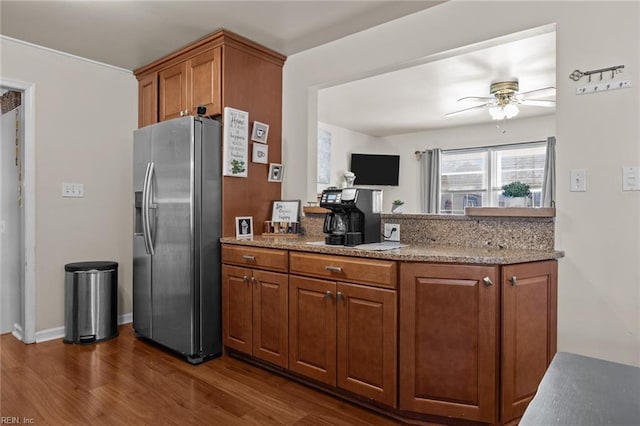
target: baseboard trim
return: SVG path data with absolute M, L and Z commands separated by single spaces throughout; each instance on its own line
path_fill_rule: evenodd
M 23 331 L 21 325 L 17 323 L 14 323 L 12 334 L 15 338 L 21 341 L 23 341 Z
M 65 334 L 65 326 L 43 330 L 36 332 L 36 343 L 39 343 L 52 340 L 64 338 Z M 133 313 L 126 313 L 118 316 L 118 324 L 120 325 L 124 324 L 131 323 L 133 319 Z M 15 330 L 14 333 L 15 336 Z

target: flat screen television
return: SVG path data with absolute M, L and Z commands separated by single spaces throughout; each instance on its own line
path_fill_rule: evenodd
M 400 155 L 384 155 L 368 154 L 352 153 L 350 170 L 356 175 L 355 185 L 377 185 L 398 186 L 399 178 L 399 169 Z

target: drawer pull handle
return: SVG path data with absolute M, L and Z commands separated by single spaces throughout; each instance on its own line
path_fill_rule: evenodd
M 326 291 L 325 298 L 331 299 L 332 297 L 332 292 L 330 291 Z
M 512 276 L 510 279 L 511 285 L 514 286 L 517 284 L 517 278 L 516 276 Z
M 325 266 L 325 270 L 332 272 L 342 273 L 342 269 L 341 267 L 333 266 Z
M 482 280 L 487 287 L 492 286 L 493 284 L 493 282 L 490 277 L 486 276 L 488 277 L 484 277 Z
M 249 255 L 244 255 L 241 257 L 250 262 L 254 262 L 255 260 L 255 256 Z

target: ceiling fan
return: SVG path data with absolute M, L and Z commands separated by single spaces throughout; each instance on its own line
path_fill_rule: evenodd
M 517 80 L 512 81 L 503 81 L 490 84 L 490 91 L 491 97 L 475 97 L 471 96 L 458 99 L 458 101 L 468 101 L 483 102 L 483 104 L 444 114 L 447 116 L 451 116 L 486 107 L 494 120 L 513 118 L 518 114 L 519 110 L 518 105 L 523 105 L 543 107 L 551 107 L 555 106 L 555 101 L 547 100 L 538 100 L 536 99 L 555 95 L 555 87 L 546 87 L 526 92 L 518 93 L 519 85 Z

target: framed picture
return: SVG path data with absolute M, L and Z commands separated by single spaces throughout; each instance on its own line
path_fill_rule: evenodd
M 236 239 L 251 239 L 253 236 L 253 217 L 235 217 L 236 229 Z
M 269 125 L 254 120 L 252 132 L 251 140 L 262 143 L 266 144 L 267 142 L 268 133 L 269 129 Z
M 253 143 L 252 162 L 256 163 L 260 163 L 267 164 L 268 162 L 268 145 L 263 144 L 259 143 Z
M 283 166 L 282 164 L 274 163 L 270 163 L 269 168 L 268 182 L 282 182 L 283 180 Z
M 272 215 L 271 222 L 298 222 L 300 217 L 301 201 L 299 200 L 277 200 L 273 202 Z

